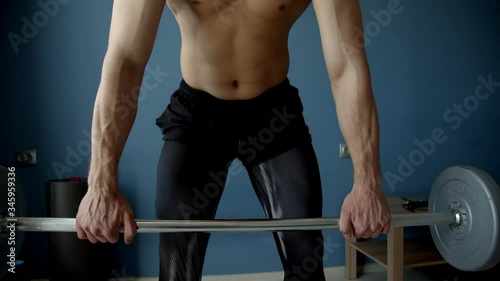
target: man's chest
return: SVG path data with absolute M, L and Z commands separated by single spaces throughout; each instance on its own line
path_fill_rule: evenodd
M 203 15 L 207 16 L 216 14 L 217 15 L 230 13 L 243 13 L 265 18 L 273 17 L 277 17 L 288 14 L 301 14 L 305 8 L 309 5 L 310 0 L 166 0 L 167 4 L 174 13 L 175 14 L 181 11 L 194 11 L 199 15 Z

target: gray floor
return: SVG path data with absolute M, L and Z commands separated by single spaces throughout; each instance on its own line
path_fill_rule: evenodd
M 482 272 L 462 272 L 448 265 L 439 265 L 441 266 L 424 267 L 405 270 L 404 275 L 404 280 L 397 280 L 400 281 L 500 281 L 500 265 L 490 270 Z M 364 274 L 359 271 L 357 281 L 387 281 L 387 273 L 380 265 L 380 269 L 371 267 L 374 272 Z M 327 275 L 327 281 L 348 281 L 344 277 L 343 271 L 339 270 Z M 251 278 L 245 278 L 245 280 L 251 280 L 282 281 L 282 274 L 275 274 L 274 278 L 261 278 L 257 277 Z M 238 281 L 233 278 L 221 278 L 219 275 L 217 279 L 213 277 L 208 276 L 204 278 L 205 281 Z M 108 279 L 111 281 L 132 281 L 136 279 L 123 278 L 119 280 L 115 279 Z M 27 281 L 30 279 L 8 279 L 8 281 Z M 147 278 L 142 280 L 157 280 L 157 278 Z M 46 279 L 37 279 L 40 281 L 49 281 Z M 15 277 L 21 277 L 19 274 Z
M 500 265 L 490 270 L 482 272 L 462 272 L 448 265 L 443 265 L 441 266 L 428 267 L 404 270 L 404 281 L 496 281 L 500 280 Z M 387 280 L 387 276 L 386 272 L 376 272 L 378 273 L 360 274 L 356 280 L 363 281 L 383 281 Z M 349 279 L 341 278 L 340 279 L 330 280 L 328 281 L 343 281 Z

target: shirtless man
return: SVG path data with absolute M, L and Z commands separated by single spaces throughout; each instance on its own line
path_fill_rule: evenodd
M 307 127 L 302 116 L 302 106 L 297 90 L 288 82 L 289 57 L 287 41 L 289 32 L 294 23 L 312 2 L 319 24 L 324 54 L 342 133 L 350 149 L 354 170 L 354 183 L 342 206 L 340 228 L 345 237 L 376 237 L 381 233 L 387 233 L 390 226 L 390 214 L 381 190 L 381 175 L 379 163 L 379 135 L 377 115 L 366 56 L 361 43 L 356 41 L 356 28 L 363 29 L 359 0 L 167 0 L 167 4 L 178 22 L 182 37 L 181 60 L 182 81 L 179 88 L 171 97 L 170 104 L 156 121 L 163 134 L 164 144 L 158 165 L 156 200 L 157 219 L 213 219 L 231 161 L 237 157 L 245 165 L 254 188 L 269 218 L 322 217 L 322 198 L 319 170 Z M 92 128 L 92 158 L 88 177 L 89 189 L 82 201 L 77 216 L 78 237 L 92 242 L 115 243 L 119 240 L 118 230 L 123 224 L 125 244 L 130 244 L 136 232 L 135 218 L 127 201 L 119 191 L 117 175 L 119 160 L 136 115 L 138 91 L 152 49 L 165 2 L 161 0 L 115 0 L 108 48 L 103 65 L 102 78 L 95 104 Z M 160 234 L 160 280 L 200 280 L 209 234 L 195 233 Z M 287 231 L 274 234 L 285 273 L 284 280 L 325 280 L 322 263 L 322 251 L 317 250 L 317 241 L 322 241 L 321 231 Z M 314 272 L 302 273 L 296 270 L 306 258 L 316 257 L 318 265 Z M 122 114 L 130 99 L 135 101 L 130 114 Z M 200 193 L 209 198 L 208 202 L 199 202 L 195 196 Z

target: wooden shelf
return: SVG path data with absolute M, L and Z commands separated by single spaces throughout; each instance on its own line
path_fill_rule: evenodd
M 403 270 L 410 268 L 427 266 L 445 264 L 446 262 L 441 256 L 435 247 L 431 237 L 404 238 L 404 227 L 392 227 L 387 236 L 387 240 L 368 240 L 358 241 L 353 237 L 345 241 L 345 257 L 346 261 L 345 276 L 349 280 L 357 278 L 357 253 L 358 251 L 385 267 L 387 270 L 387 281 L 399 281 L 404 280 L 403 275 Z M 387 199 L 391 214 L 411 214 L 428 211 L 424 208 L 413 212 L 403 208 L 400 196 L 389 196 Z
M 446 262 L 441 256 L 435 247 L 431 237 L 420 237 L 418 238 L 409 238 L 404 240 L 404 267 L 405 269 L 409 268 L 434 265 L 445 264 Z M 360 252 L 387 268 L 387 241 L 376 241 L 371 240 L 367 241 L 362 241 L 350 242 L 350 245 Z

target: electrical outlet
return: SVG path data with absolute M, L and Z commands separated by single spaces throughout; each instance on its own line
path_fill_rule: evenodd
M 340 150 L 339 154 L 340 158 L 351 158 L 349 149 L 348 148 L 346 144 L 344 143 L 340 143 L 339 148 L 340 146 Z
M 36 165 L 37 163 L 36 151 L 37 150 L 33 149 L 31 150 L 17 151 L 15 157 L 16 155 L 16 166 L 25 166 Z

